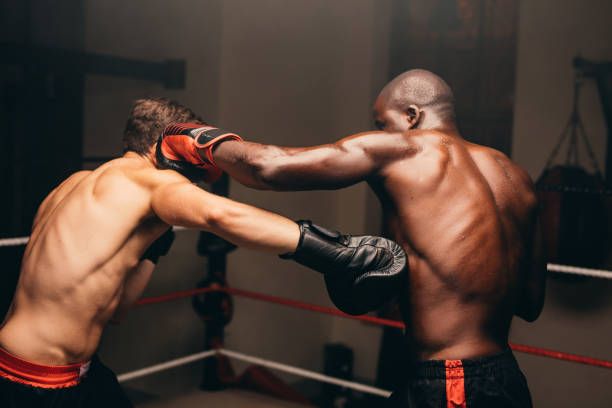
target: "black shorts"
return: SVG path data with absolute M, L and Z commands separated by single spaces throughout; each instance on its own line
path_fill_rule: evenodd
M 114 373 L 102 364 L 95 355 L 91 361 L 90 365 L 85 364 L 79 376 L 79 370 L 71 379 L 68 370 L 57 370 L 65 366 L 59 367 L 38 365 L 13 357 L 0 348 L 0 404 L 1 408 L 17 408 L 34 407 L 41 408 L 60 407 L 125 408 L 133 406 L 120 386 Z
M 417 362 L 412 369 L 404 387 L 393 393 L 389 400 L 391 407 L 430 408 L 532 408 L 532 403 L 526 380 L 519 367 L 511 351 L 508 350 L 500 354 L 473 359 L 455 360 L 434 360 Z

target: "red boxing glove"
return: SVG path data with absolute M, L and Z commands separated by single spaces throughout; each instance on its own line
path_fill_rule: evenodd
M 175 170 L 192 180 L 201 180 L 211 183 L 218 179 L 223 171 L 215 165 L 212 152 L 215 146 L 227 140 L 244 140 L 239 136 L 231 132 L 205 125 L 185 123 L 174 123 L 165 127 L 158 141 L 156 151 L 156 158 L 160 167 Z

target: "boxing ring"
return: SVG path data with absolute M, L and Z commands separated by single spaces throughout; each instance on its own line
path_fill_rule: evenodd
M 195 362 L 222 356 L 229 359 L 248 363 L 297 376 L 385 398 L 391 396 L 391 391 L 360 383 L 330 376 L 301 368 L 228 349 L 219 346 L 213 348 L 118 375 L 119 382 L 123 383 L 152 374 Z M 336 309 L 227 286 L 213 283 L 208 286 L 199 288 L 185 290 L 153 297 L 143 298 L 136 302 L 136 307 L 143 307 L 147 305 L 206 294 L 217 293 L 232 296 L 242 297 L 286 307 L 295 308 L 342 318 L 366 322 L 383 327 L 390 327 L 398 329 L 405 329 L 404 322 L 368 315 L 355 316 L 346 314 Z M 510 343 L 510 348 L 517 352 L 577 363 L 600 368 L 612 369 L 612 361 L 520 344 Z M 547 267 L 548 273 L 583 276 L 601 279 L 612 279 L 612 271 L 548 263 Z M 0 239 L 0 247 L 26 245 L 30 237 L 17 237 L 13 238 Z M 176 232 L 185 228 L 175 227 Z

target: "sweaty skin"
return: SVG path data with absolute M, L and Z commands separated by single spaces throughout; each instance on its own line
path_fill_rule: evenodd
M 381 201 L 387 233 L 403 247 L 409 256 L 410 273 L 407 285 L 400 294 L 400 306 L 414 354 L 421 359 L 466 359 L 500 352 L 507 347 L 508 333 L 513 314 L 532 322 L 539 314 L 543 306 L 545 265 L 541 260 L 537 227 L 537 202 L 533 185 L 527 173 L 500 152 L 462 140 L 455 126 L 438 125 L 426 130 L 406 128 L 406 117 L 396 110 L 389 109 L 379 100 L 375 108 L 375 120 L 384 131 L 361 133 L 327 145 L 305 148 L 286 148 L 255 143 L 231 141 L 222 144 L 213 152 L 216 164 L 241 183 L 254 188 L 282 190 L 336 189 L 366 180 Z
M 87 361 L 97 348 L 103 328 L 112 317 L 119 319 L 141 294 L 153 270 L 153 264 L 147 260 L 138 262 L 148 246 L 172 225 L 210 231 L 242 247 L 278 254 L 295 251 L 299 238 L 299 228 L 294 222 L 275 214 L 208 193 L 174 171 L 156 169 L 152 157 L 129 152 L 122 157 L 106 163 L 95 170 L 78 172 L 67 179 L 43 201 L 35 218 L 30 241 L 26 249 L 13 302 L 0 330 L 0 346 L 18 357 L 41 364 L 63 365 Z

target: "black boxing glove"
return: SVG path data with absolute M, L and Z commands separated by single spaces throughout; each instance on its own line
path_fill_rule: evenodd
M 174 123 L 165 127 L 157 142 L 156 151 L 156 159 L 160 167 L 177 171 L 191 180 L 201 180 L 212 183 L 221 176 L 222 170 L 215 165 L 212 153 L 216 145 L 228 140 L 242 140 L 242 138 L 234 133 L 206 125 L 186 123 Z M 204 154 L 205 158 L 201 158 L 200 151 Z
M 175 238 L 175 234 L 172 228 L 171 228 L 163 234 L 154 241 L 145 252 L 140 259 L 141 261 L 147 259 L 156 264 L 161 256 L 166 256 Z
M 308 221 L 297 221 L 300 228 L 300 238 L 296 252 L 279 256 L 284 259 L 290 259 L 324 274 L 328 294 L 337 308 L 350 315 L 359 315 L 378 309 L 386 302 L 398 294 L 401 288 L 400 282 L 408 267 L 407 257 L 403 249 L 394 241 L 379 236 L 357 236 L 345 235 L 323 228 Z

